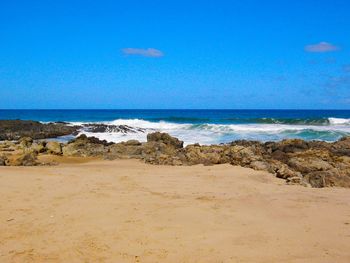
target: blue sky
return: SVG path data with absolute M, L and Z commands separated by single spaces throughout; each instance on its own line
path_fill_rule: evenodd
M 350 1 L 345 0 L 321 1 L 252 1 L 163 1 L 18 1 L 0 1 L 0 108 L 104 108 L 109 109 L 132 108 L 202 108 L 234 109 L 259 108 L 322 109 L 329 108 L 350 109 Z

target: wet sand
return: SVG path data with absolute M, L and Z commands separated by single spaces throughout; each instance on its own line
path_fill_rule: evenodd
M 28 167 L 0 167 L 0 262 L 227 262 L 350 262 L 350 189 L 333 188 L 315 189 L 289 185 L 267 173 L 229 165 L 178 167 L 147 165 L 135 160 L 100 161 L 96 160 L 85 162 L 80 159 L 67 159 L 56 166 Z

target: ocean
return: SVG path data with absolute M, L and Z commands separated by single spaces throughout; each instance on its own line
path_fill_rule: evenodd
M 344 136 L 350 135 L 350 110 L 0 110 L 0 119 L 11 119 L 34 120 L 44 122 L 64 121 L 72 124 L 93 123 L 101 123 L 115 125 L 126 125 L 146 129 L 146 132 L 126 133 L 107 132 L 101 133 L 92 133 L 81 131 L 89 136 L 93 136 L 110 141 L 117 142 L 135 139 L 142 141 L 146 141 L 147 132 L 158 131 L 166 132 L 182 140 L 187 144 L 195 143 L 208 144 L 226 143 L 234 140 L 241 139 L 265 141 L 274 141 L 289 138 L 300 138 L 306 140 L 315 140 L 334 141 Z

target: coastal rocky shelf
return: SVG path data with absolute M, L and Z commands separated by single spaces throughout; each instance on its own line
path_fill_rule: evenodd
M 0 143 L 0 166 L 18 166 L 49 165 L 53 163 L 42 163 L 38 157 L 42 155 L 74 156 L 85 157 L 96 157 L 110 160 L 131 158 L 140 159 L 147 163 L 161 165 L 194 165 L 198 164 L 211 165 L 227 163 L 269 172 L 279 178 L 285 179 L 287 183 L 316 187 L 350 187 L 350 137 L 345 137 L 333 143 L 329 143 L 321 141 L 306 141 L 298 139 L 290 139 L 277 142 L 265 142 L 240 140 L 227 144 L 213 145 L 207 146 L 194 144 L 184 147 L 182 141 L 165 133 L 156 132 L 147 134 L 147 142 L 142 143 L 134 140 L 118 143 L 112 143 L 93 137 L 81 135 L 67 143 L 60 143 L 56 141 L 50 141 L 34 140 L 43 138 L 53 137 L 77 133 L 82 126 L 68 126 L 64 123 L 41 124 L 37 122 L 9 121 L 4 125 L 4 121 L 0 121 L 0 140 L 7 140 Z M 103 125 L 89 126 L 89 130 L 104 131 L 111 128 Z M 135 131 L 135 128 L 125 126 L 111 127 L 123 132 Z M 15 129 L 11 128 L 10 122 L 19 124 Z
M 55 138 L 68 135 L 77 135 L 79 132 L 84 131 L 92 133 L 111 132 L 128 133 L 145 132 L 145 129 L 139 128 L 131 127 L 127 125 L 111 125 L 96 123 L 91 123 L 79 125 L 69 125 L 69 123 L 63 122 L 57 122 L 43 123 L 35 121 L 25 120 L 0 120 L 0 141 L 5 140 L 17 140 L 23 137 L 29 137 L 33 139 L 42 139 Z

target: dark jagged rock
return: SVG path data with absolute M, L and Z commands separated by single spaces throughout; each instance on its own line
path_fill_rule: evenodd
M 6 158 L 4 156 L 0 156 L 0 166 L 5 166 L 6 164 Z
M 136 127 L 132 127 L 127 125 L 116 125 L 98 124 L 90 123 L 88 124 L 84 124 L 83 126 L 84 130 L 89 132 L 96 133 L 112 132 L 115 133 L 125 133 L 123 134 L 130 133 L 145 132 L 145 129 L 140 128 Z
M 75 133 L 80 128 L 77 126 L 69 126 L 65 124 L 61 123 L 48 123 L 46 124 L 35 121 L 15 120 L 0 120 L 0 140 L 17 140 L 23 137 L 29 137 L 35 139 L 55 138 L 60 136 L 69 135 Z
M 287 139 L 279 142 L 270 142 L 269 144 L 265 144 L 266 147 L 271 149 L 272 152 L 276 151 L 280 151 L 286 153 L 294 153 L 298 152 L 303 151 L 309 148 L 308 142 L 305 141 L 300 139 Z
M 252 146 L 261 146 L 262 144 L 262 143 L 258 141 L 242 140 L 237 140 L 232 142 L 228 145 L 234 146 L 238 145 L 239 146 L 247 147 Z
M 348 137 L 344 137 L 339 140 L 336 142 L 332 144 L 331 148 L 331 152 L 335 154 L 340 155 L 350 156 L 350 136 Z
M 70 156 L 103 156 L 108 150 L 107 146 L 109 146 L 113 144 L 114 143 L 109 143 L 105 140 L 99 140 L 98 138 L 94 137 L 88 137 L 84 134 L 83 134 L 78 137 L 72 140 L 65 145 L 62 149 L 62 151 L 63 155 Z
M 129 140 L 123 143 L 128 146 L 139 146 L 143 144 L 136 140 Z
M 172 146 L 176 148 L 183 148 L 183 141 L 181 141 L 178 139 L 169 135 L 170 134 L 158 132 L 153 132 L 155 133 L 149 133 L 147 136 L 147 142 L 161 142 L 167 145 Z
M 95 137 L 89 137 L 84 134 L 81 134 L 81 135 L 68 142 L 68 144 L 77 143 L 85 143 L 98 144 L 102 145 L 107 146 L 114 144 L 113 142 L 108 142 L 105 140 L 101 140 Z
M 81 130 L 94 133 L 102 133 L 106 132 L 123 133 L 123 134 L 130 133 L 134 133 L 145 132 L 146 130 L 141 128 L 128 126 L 129 125 L 113 125 L 93 123 L 78 125 L 73 126 L 66 122 L 57 122 L 43 123 L 35 121 L 19 120 L 0 120 L 0 141 L 5 140 L 17 140 L 23 137 L 29 137 L 33 139 L 37 139 L 56 138 L 61 136 L 70 135 L 77 135 Z

